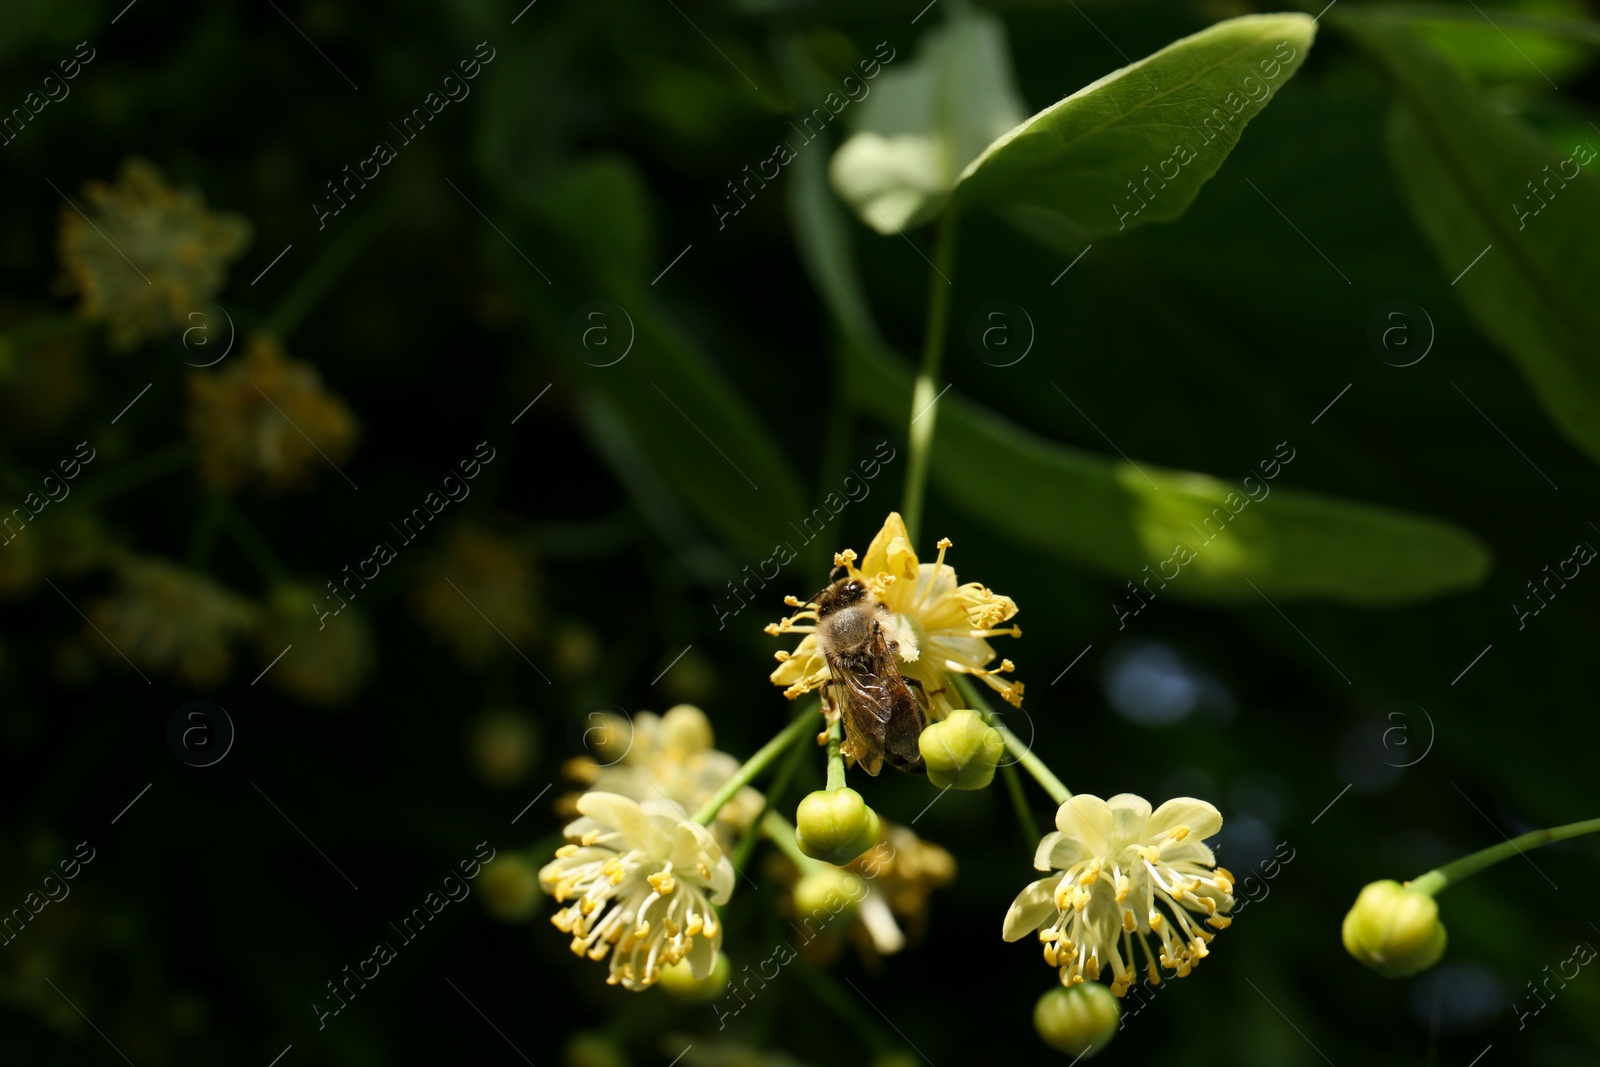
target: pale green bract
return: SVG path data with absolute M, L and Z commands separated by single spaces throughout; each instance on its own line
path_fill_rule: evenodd
M 856 133 L 835 152 L 829 174 L 836 193 L 871 227 L 883 234 L 893 234 L 937 216 L 963 169 L 991 143 L 1022 120 L 1027 110 L 1016 88 L 1002 23 L 995 16 L 966 8 L 926 35 L 918 58 L 885 68 L 872 95 L 862 102 Z
M 1221 22 L 1114 72 L 977 146 L 976 137 L 1003 119 L 1015 98 L 1001 32 L 990 17 L 965 13 L 931 37 L 924 53 L 873 98 L 879 106 L 862 108 L 860 129 L 835 155 L 831 175 L 835 189 L 870 227 L 889 234 L 935 217 L 952 205 L 988 205 L 1044 240 L 1085 240 L 1180 216 L 1237 143 L 1244 128 L 1300 67 L 1315 35 L 1315 21 L 1302 14 L 1251 15 Z

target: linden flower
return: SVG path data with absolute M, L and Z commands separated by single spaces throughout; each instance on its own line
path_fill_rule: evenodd
M 738 770 L 742 761 L 714 747 L 714 734 L 708 718 L 696 707 L 684 703 L 659 716 L 645 711 L 633 716 L 626 752 L 595 772 L 591 788 L 598 791 L 613 792 L 641 801 L 663 797 L 693 811 L 710 799 Z M 764 795 L 747 786 L 722 807 L 710 827 L 722 847 L 729 850 L 764 808 Z
M 275 337 L 259 334 L 248 339 L 242 358 L 215 372 L 195 373 L 189 378 L 188 426 L 199 447 L 201 474 L 210 485 L 231 490 L 253 477 L 263 480 L 272 491 L 302 484 L 328 463 L 338 463 L 348 455 L 357 433 L 355 418 L 342 400 L 326 388 L 314 366 L 288 357 Z
M 597 961 L 612 953 L 608 981 L 638 992 L 657 982 L 663 968 L 687 959 L 693 976 L 702 980 L 713 972 L 723 933 L 715 907 L 730 899 L 735 877 L 733 867 L 707 829 L 687 819 L 678 804 L 657 800 L 641 803 L 616 794 L 589 791 L 576 801 L 581 817 L 564 828 L 568 842 L 539 873 L 540 888 L 566 906 L 551 916 L 553 925 L 572 936 L 572 952 Z
M 132 560 L 120 568 L 117 592 L 91 608 L 89 614 L 118 657 L 122 655 L 145 668 L 166 671 L 187 682 L 202 686 L 222 681 L 232 666 L 232 641 L 257 625 L 259 613 L 255 606 L 206 577 L 161 559 Z
M 887 825 L 880 844 L 851 863 L 849 867 L 862 875 L 873 890 L 868 899 L 880 893 L 893 915 L 905 923 L 907 935 L 918 940 L 926 930 L 933 890 L 952 883 L 957 873 L 956 861 L 950 852 L 938 844 L 921 838 L 907 826 Z M 883 943 L 878 933 L 870 928 L 876 948 L 883 952 Z
M 1047 963 L 1058 968 L 1063 986 L 1098 978 L 1103 967 L 1111 968 L 1113 993 L 1122 996 L 1135 979 L 1133 939 L 1142 946 L 1151 983 L 1161 981 L 1155 962 L 1183 977 L 1208 953 L 1207 944 L 1214 935 L 1200 924 L 1222 929 L 1231 923 L 1233 876 L 1215 864 L 1214 854 L 1202 841 L 1218 832 L 1223 822 L 1215 806 L 1192 798 L 1172 798 L 1153 812 L 1147 800 L 1133 794 L 1118 794 L 1107 801 L 1091 795 L 1074 796 L 1060 806 L 1056 820 L 1058 831 L 1044 836 L 1036 852 L 1035 868 L 1058 872 L 1028 885 L 1015 899 L 1004 920 L 1003 937 L 1012 942 L 1037 929 Z M 1160 953 L 1152 952 L 1150 934 L 1160 938 Z
M 856 902 L 855 921 L 844 931 L 866 960 L 896 954 L 910 942 L 919 941 L 927 928 L 933 890 L 952 883 L 956 875 L 956 860 L 945 848 L 923 839 L 907 827 L 885 824 L 879 842 L 843 868 L 828 867 L 824 870 L 850 872 L 858 875 L 865 891 Z M 802 948 L 811 957 L 823 962 L 833 959 L 839 938 L 824 936 L 812 943 L 810 918 L 797 897 L 798 918 L 805 927 L 808 937 Z
M 271 590 L 255 642 L 262 666 L 272 663 L 288 644 L 294 646 L 294 654 L 285 656 L 273 668 L 265 682 L 308 703 L 330 708 L 347 702 L 363 686 L 374 662 L 374 641 L 364 615 L 354 606 L 340 612 L 338 618 L 319 620 L 314 611 L 307 608 L 326 596 L 298 583 L 286 583 Z
M 539 635 L 540 623 L 537 605 L 539 578 L 530 552 L 516 541 L 467 521 L 454 525 L 441 552 L 428 564 L 427 573 L 412 598 L 419 618 L 467 667 L 480 668 L 497 655 L 520 654 Z
M 84 188 L 85 212 L 81 214 L 70 206 L 63 209 L 59 243 L 68 283 L 82 295 L 81 314 L 108 323 L 112 348 L 124 350 L 171 327 L 190 326 L 189 313 L 208 311 L 226 279 L 225 265 L 247 245 L 251 227 L 241 215 L 208 211 L 197 191 L 174 189 L 152 163 L 136 158 L 124 161 L 117 184 L 89 181 Z
M 1015 669 L 1009 658 L 993 669 L 987 666 L 996 656 L 986 637 L 1022 635 L 1019 627 L 996 629 L 1019 611 L 1014 601 L 974 582 L 958 586 L 954 569 L 943 562 L 950 540 L 938 541 L 938 556 L 934 564 L 919 563 L 900 515 L 891 511 L 857 568 L 855 552 L 847 549 L 834 557 L 836 566 L 845 568 L 847 577 L 863 581 L 892 614 L 900 673 L 921 683 L 938 720 L 954 708 L 947 696 L 949 671 L 978 676 L 1013 706 L 1021 706 L 1024 685 L 998 677 Z M 798 632 L 807 634 L 793 651 L 775 653 L 781 665 L 769 677 L 774 684 L 786 687 L 784 695 L 791 699 L 826 686 L 831 676 L 815 633 L 815 624 L 800 625 L 801 620 L 816 620 L 816 609 L 791 596 L 784 603 L 804 609 L 765 629 L 770 635 Z

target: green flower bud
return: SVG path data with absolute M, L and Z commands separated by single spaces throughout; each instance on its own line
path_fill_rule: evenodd
M 683 960 L 662 969 L 657 984 L 675 999 L 691 1002 L 710 1000 L 720 996 L 728 984 L 731 974 L 731 962 L 725 954 L 719 953 L 711 973 L 705 978 L 696 978 L 693 974 L 688 959 Z
M 1066 987 L 1056 987 L 1042 996 L 1035 1005 L 1034 1024 L 1040 1038 L 1053 1048 L 1068 1055 L 1086 1057 L 1102 1051 L 1111 1041 L 1119 1027 L 1121 1011 L 1117 998 L 1107 987 L 1096 982 L 1082 982 Z
M 1004 751 L 1004 741 L 999 732 L 987 724 L 976 711 L 954 710 L 943 720 L 925 728 L 919 738 L 919 748 L 926 766 L 928 779 L 935 787 L 975 790 L 988 786 L 993 779 L 996 767 Z
M 836 790 L 821 790 L 811 793 L 800 802 L 796 814 L 796 840 L 802 852 L 813 858 L 839 865 L 847 864 L 876 844 L 879 832 L 879 818 L 854 789 L 845 788 Z
M 861 878 L 852 872 L 843 868 L 828 866 L 806 875 L 793 888 L 793 902 L 796 913 L 800 918 L 815 917 L 820 921 L 829 921 L 842 915 L 847 923 L 853 915 L 856 906 L 865 896 L 866 888 Z
M 1437 904 L 1431 895 L 1390 880 L 1381 880 L 1366 885 L 1342 923 L 1342 938 L 1347 951 L 1357 960 L 1386 977 L 1408 977 L 1432 967 L 1442 957 L 1447 941 L 1446 930 L 1438 918 Z
M 508 922 L 518 922 L 531 917 L 541 897 L 537 868 L 524 856 L 507 852 L 498 856 L 481 871 L 479 888 L 483 895 L 485 908 L 495 917 Z

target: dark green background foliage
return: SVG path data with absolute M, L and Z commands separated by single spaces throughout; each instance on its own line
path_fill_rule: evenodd
M 98 857 L 0 956 L 2 1062 L 153 1064 L 292 1064 L 521 1063 L 556 1063 L 570 1034 L 606 1028 L 643 1064 L 717 1037 L 712 1009 L 609 988 L 544 920 L 506 926 L 470 900 L 452 908 L 320 1034 L 309 1003 L 478 842 L 547 856 L 561 821 L 552 806 L 591 712 L 701 704 L 731 753 L 750 754 L 791 711 L 767 680 L 782 595 L 817 589 L 833 550 L 864 545 L 901 497 L 913 354 L 921 346 L 932 229 L 878 236 L 827 188 L 826 159 L 856 118 L 849 112 L 719 227 L 728 189 L 882 41 L 905 67 L 950 4 L 820 3 L 537 2 L 517 20 L 519 0 L 187 2 L 11 0 L 0 11 L 0 105 L 10 109 L 84 39 L 96 60 L 0 154 L 0 443 L 7 508 L 86 437 L 103 457 L 34 526 L 45 571 L 0 604 L 0 910 L 16 905 L 83 839 Z M 1407 877 L 1520 830 L 1594 816 L 1593 682 L 1600 580 L 1584 572 L 1519 630 L 1527 582 L 1600 537 L 1596 492 L 1595 178 L 1586 172 L 1520 231 L 1511 202 L 1579 142 L 1599 143 L 1591 24 L 1560 3 L 1491 8 L 1511 42 L 1470 7 L 1339 2 L 1306 59 L 1178 220 L 1105 236 L 1059 279 L 1084 240 L 1040 242 L 978 206 L 963 212 L 923 550 L 948 535 L 959 575 L 1015 597 L 1026 637 L 1006 644 L 1029 696 L 1013 723 L 1075 791 L 1210 798 L 1226 815 L 1220 858 L 1239 878 L 1294 850 L 1197 971 L 1129 1017 L 1112 1053 L 1139 1063 L 1180 1054 L 1248 1065 L 1470 1063 L 1593 1064 L 1600 1055 L 1600 976 L 1586 970 L 1520 1030 L 1511 1000 L 1597 932 L 1587 894 L 1598 856 L 1584 840 L 1502 865 L 1440 898 L 1452 945 L 1440 969 L 1404 983 L 1378 979 L 1342 953 L 1339 918 L 1366 881 Z M 79 528 L 141 555 L 191 562 L 243 597 L 268 596 L 245 535 L 213 541 L 192 457 L 154 477 L 149 464 L 185 441 L 185 377 L 180 348 L 149 342 L 124 355 L 70 321 L 56 245 L 62 198 L 141 155 L 253 226 L 221 299 L 242 333 L 271 328 L 350 405 L 363 429 L 344 481 L 325 468 L 309 492 L 234 494 L 235 508 L 296 577 L 319 589 L 483 439 L 500 453 L 459 511 L 513 539 L 541 574 L 538 635 L 513 654 L 463 669 L 409 607 L 437 543 L 404 553 L 365 600 L 377 662 L 353 701 L 329 711 L 251 683 L 272 655 L 242 648 L 226 681 L 203 689 L 127 670 L 73 611 L 110 587 L 105 567 L 52 568 Z M 1032 852 L 999 786 L 941 800 L 915 826 L 958 856 L 959 880 L 935 896 L 928 939 L 879 964 L 788 969 L 726 1033 L 814 1064 L 864 1062 L 913 1042 L 937 1065 L 1052 1055 L 1032 1033 L 1031 1005 L 1054 979 L 1032 944 L 1002 944 L 999 925 Z M 1028 113 L 1247 5 L 1030 1 L 997 4 Z M 1147 535 L 1201 516 L 1283 442 L 1296 458 L 1239 520 L 1233 570 L 1187 573 L 1119 630 L 1125 584 L 1172 551 Z M 483 40 L 496 54 L 473 85 L 321 232 L 311 203 Z M 489 707 L 526 708 L 542 737 L 536 763 L 513 789 L 485 785 L 468 754 L 472 723 Z M 783 885 L 757 861 L 725 912 L 735 968 L 784 940 Z M 166 745 L 168 714 L 198 696 L 227 707 L 240 733 L 215 767 L 185 767 Z M 1437 338 L 1421 363 L 1396 368 L 1367 343 L 1372 316 L 1398 299 L 1426 308 Z M 590 366 L 571 324 L 596 299 L 625 308 L 638 336 L 621 364 Z M 969 326 L 993 300 L 1026 309 L 1037 340 L 1013 367 L 969 345 Z M 808 546 L 792 529 L 886 440 L 899 457 Z M 855 783 L 885 818 L 909 823 L 935 795 L 925 782 L 888 774 Z M 719 624 L 728 589 L 785 541 L 799 553 L 755 602 Z M 821 758 L 808 762 L 780 811 L 821 780 Z M 262 796 L 267 795 L 361 888 L 353 889 Z

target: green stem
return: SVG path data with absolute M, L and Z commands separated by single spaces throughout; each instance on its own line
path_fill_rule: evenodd
M 805 735 L 814 725 L 811 717 L 816 711 L 815 705 L 809 705 L 782 731 L 770 740 L 741 766 L 734 774 L 692 817 L 695 822 L 706 826 L 714 819 L 723 806 L 764 771 L 783 751 L 787 746 Z
M 40 316 L 24 322 L 0 334 L 0 338 L 18 348 L 24 348 L 77 332 L 87 333 L 94 328 L 94 322 L 74 315 L 63 313 Z
M 1553 842 L 1600 831 L 1600 817 L 1547 829 L 1535 830 L 1469 855 L 1426 873 L 1408 883 L 1410 888 L 1419 890 L 1431 896 L 1481 870 L 1530 848 L 1535 848 Z
M 800 871 L 802 876 L 824 868 L 827 864 L 805 855 L 798 845 L 795 828 L 791 823 L 776 812 L 768 812 L 763 818 L 760 828 L 762 834 L 775 844 L 787 855 Z
M 217 532 L 222 523 L 227 498 L 219 490 L 211 490 L 206 494 L 198 521 L 191 538 L 185 561 L 187 567 L 192 570 L 203 571 L 208 563 Z
M 192 463 L 195 456 L 194 447 L 188 440 L 182 440 L 116 466 L 104 478 L 88 482 L 81 491 L 80 501 L 87 500 L 93 503 L 98 503 L 124 492 L 137 488 L 176 472 Z
M 1000 768 L 1009 795 L 1017 814 L 1025 839 L 1030 846 L 1037 842 L 1041 836 L 1037 823 L 1031 810 L 1028 806 L 1021 779 L 1014 763 L 1004 763 Z
M 766 792 L 763 809 L 742 839 L 733 859 L 733 865 L 738 870 L 744 870 L 761 836 L 757 828 L 764 830 L 768 816 L 775 815 L 774 806 L 787 789 L 797 770 L 807 746 L 803 735 L 796 739 Z
M 1007 750 L 1015 756 L 1017 761 L 1032 775 L 1058 805 L 1067 802 L 1073 794 L 1030 748 L 1015 734 L 1001 722 L 995 721 L 990 724 L 1001 733 Z
M 877 1056 L 896 1050 L 898 1044 L 860 1006 L 858 999 L 836 984 L 829 973 L 801 958 L 795 961 L 795 973 L 814 995 L 849 1024 Z
M 231 500 L 223 500 L 223 517 L 236 545 L 248 557 L 264 579 L 272 586 L 286 584 L 288 580 L 288 571 L 266 539 L 244 515 Z
M 961 673 L 952 673 L 952 679 L 972 708 L 978 712 L 990 726 L 1000 733 L 1006 748 L 1045 790 L 1058 805 L 1070 799 L 1073 794 L 1049 768 L 1038 755 L 1000 720 L 969 676 Z
M 842 716 L 836 715 L 828 725 L 827 734 L 827 752 L 828 756 L 826 789 L 830 791 L 846 788 L 845 763 L 842 753 Z
M 938 382 L 947 328 L 958 216 L 952 211 L 939 222 L 933 270 L 930 275 L 928 308 L 921 367 L 915 383 L 908 431 L 909 447 L 908 470 L 904 494 L 903 517 L 913 545 L 917 543 L 923 509 L 931 450 L 937 418 L 938 399 L 941 393 Z
M 363 216 L 354 220 L 331 240 L 320 257 L 300 279 L 266 320 L 262 330 L 284 340 L 343 275 L 366 247 L 384 228 L 389 219 L 381 203 Z

